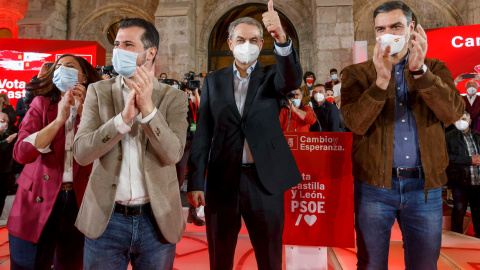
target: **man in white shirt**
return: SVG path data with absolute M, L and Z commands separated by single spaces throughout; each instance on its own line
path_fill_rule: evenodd
M 236 243 L 242 216 L 247 227 L 257 260 L 258 269 L 273 269 L 280 270 L 282 266 L 282 237 L 284 217 L 284 192 L 301 181 L 301 177 L 286 140 L 282 132 L 279 120 L 280 101 L 290 90 L 300 87 L 303 72 L 291 40 L 285 35 L 277 13 L 273 8 L 273 2 L 269 1 L 268 12 L 263 14 L 263 21 L 266 28 L 275 40 L 274 51 L 277 65 L 264 67 L 257 59 L 263 45 L 263 29 L 259 22 L 252 18 L 247 17 L 239 18 L 230 24 L 228 43 L 235 57 L 234 63 L 228 67 L 212 72 L 206 76 L 203 87 L 197 127 L 190 154 L 188 190 L 187 197 L 194 206 L 205 205 L 205 213 L 210 262 L 210 269 L 226 270 L 232 269 Z M 206 198 L 203 193 L 207 166 Z
M 159 44 L 159 34 L 152 24 L 142 19 L 135 18 L 120 20 L 112 60 L 115 69 L 121 76 L 90 85 L 83 110 L 83 117 L 74 142 L 74 156 L 79 164 L 86 164 L 94 162 L 92 172 L 78 216 L 76 226 L 85 236 L 84 265 L 85 269 L 126 269 L 130 261 L 134 269 L 172 269 L 176 243 L 180 240 L 185 227 L 175 169 L 175 165 L 182 157 L 185 144 L 187 125 L 187 99 L 185 95 L 173 87 L 158 83 L 151 70 Z

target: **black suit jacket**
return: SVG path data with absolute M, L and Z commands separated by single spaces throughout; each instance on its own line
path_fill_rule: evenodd
M 197 127 L 190 154 L 188 191 L 200 191 L 204 190 L 205 175 L 208 168 L 207 183 L 207 193 L 217 190 L 225 197 L 230 196 L 237 186 L 240 178 L 244 141 L 246 137 L 255 161 L 257 171 L 262 185 L 270 194 L 276 194 L 284 192 L 301 181 L 301 177 L 290 149 L 283 134 L 279 121 L 280 101 L 289 91 L 297 89 L 301 84 L 303 72 L 296 51 L 292 48 L 292 53 L 284 57 L 275 54 L 277 64 L 264 67 L 258 61 L 251 75 L 242 118 L 235 103 L 234 92 L 233 65 L 216 71 L 206 76 L 203 85 Z
M 445 134 L 447 150 L 449 158 L 449 164 L 446 170 L 447 176 L 450 181 L 450 185 L 470 186 L 470 179 L 467 178 L 469 169 L 472 164 L 472 160 L 471 156 L 469 156 L 466 143 L 462 132 L 455 128 L 455 129 L 450 131 Z M 475 144 L 478 150 L 480 148 L 480 133 L 470 129 Z

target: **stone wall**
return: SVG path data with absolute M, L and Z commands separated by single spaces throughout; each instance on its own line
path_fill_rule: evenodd
M 314 72 L 317 78 L 316 83 L 324 83 L 331 80 L 329 70 L 335 68 L 339 71 L 346 66 L 350 65 L 353 61 L 354 26 L 353 19 L 353 0 L 345 0 L 327 1 L 316 1 L 315 5 L 314 26 L 314 35 L 315 45 L 314 55 L 316 60 Z
M 66 8 L 67 0 L 28 0 L 28 11 L 23 19 L 17 22 L 18 27 L 19 25 L 18 36 L 19 38 L 40 39 L 67 39 L 67 10 Z
M 268 0 L 111 0 L 107 1 L 93 0 L 28 0 L 28 11 L 23 19 L 18 22 L 20 38 L 90 40 L 98 41 L 107 51 L 106 63 L 110 63 L 113 46 L 107 39 L 107 30 L 114 23 L 123 18 L 130 17 L 139 17 L 154 23 L 160 34 L 160 44 L 156 64 L 156 73 L 165 72 L 171 78 L 180 79 L 186 71 L 206 72 L 208 67 L 208 43 L 213 28 L 222 17 L 236 7 L 249 3 L 266 4 Z M 288 18 L 297 32 L 300 58 L 304 71 L 313 71 L 317 76 L 319 84 L 329 80 L 329 69 L 334 68 L 341 69 L 353 62 L 353 42 L 365 40 L 369 43 L 369 57 L 375 43 L 372 18 L 374 8 L 386 0 L 275 0 L 274 6 Z M 480 0 L 404 0 L 419 16 L 425 29 L 470 24 L 480 24 Z M 70 3 L 70 11 L 67 22 L 67 3 Z
M 156 65 L 156 74 L 158 75 L 163 72 L 167 74 L 168 78 L 178 79 L 183 78 L 185 73 L 191 70 L 197 72 L 195 69 L 195 17 L 194 1 L 185 0 L 187 1 L 179 1 L 172 3 L 160 3 L 155 14 L 155 25 L 159 32 L 160 36 L 160 47 L 158 51 Z

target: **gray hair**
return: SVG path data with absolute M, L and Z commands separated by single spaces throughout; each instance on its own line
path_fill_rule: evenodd
M 233 34 L 235 27 L 242 23 L 246 23 L 245 24 L 257 26 L 260 32 L 260 38 L 263 39 L 263 28 L 261 24 L 256 20 L 250 17 L 242 17 L 230 23 L 228 30 L 229 38 L 231 41 L 233 38 Z
M 467 112 L 469 111 L 465 111 L 464 114 L 464 116 L 465 114 L 469 121 L 471 118 L 471 117 L 469 113 Z

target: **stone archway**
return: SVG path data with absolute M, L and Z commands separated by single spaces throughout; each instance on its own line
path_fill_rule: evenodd
M 208 53 L 210 33 L 220 19 L 227 13 L 236 7 L 248 4 L 266 4 L 251 0 L 230 0 L 224 1 L 210 0 L 202 7 L 201 14 L 207 14 L 202 22 L 198 22 L 200 30 L 197 36 L 196 57 L 196 70 L 207 70 L 208 66 Z M 301 48 L 300 57 L 303 69 L 308 70 L 313 68 L 311 55 L 313 50 L 312 23 L 313 14 L 305 14 L 305 11 L 310 12 L 311 8 L 305 6 L 303 2 L 292 4 L 292 1 L 286 0 L 277 0 L 275 3 L 275 8 L 286 16 L 290 21 L 296 30 L 299 42 L 299 47 Z
M 113 24 L 124 18 L 135 17 L 141 18 L 154 23 L 155 19 L 154 14 L 154 10 L 149 13 L 149 9 L 132 4 L 122 3 L 107 3 L 85 14 L 85 15 L 78 23 L 75 28 L 76 29 L 73 33 L 72 40 L 95 40 L 101 44 L 106 50 L 107 54 L 106 56 L 107 64 L 110 62 L 113 45 L 108 41 L 107 34 L 108 28 Z

